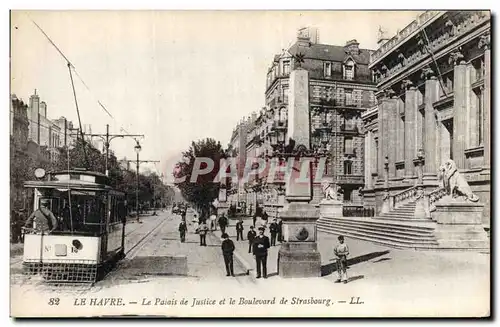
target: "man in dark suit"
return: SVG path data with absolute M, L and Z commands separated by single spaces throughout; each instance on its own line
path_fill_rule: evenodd
M 185 241 L 185 237 L 187 229 L 187 225 L 185 220 L 182 220 L 180 224 L 178 229 L 180 233 L 180 239 L 183 244 Z
M 235 249 L 235 247 L 233 241 L 229 239 L 229 238 L 228 234 L 224 233 L 223 232 L 222 237 L 223 240 L 221 246 L 223 254 L 225 266 L 227 274 L 226 276 L 231 276 L 235 277 L 234 273 L 233 264 L 233 253 Z
M 237 240 L 238 241 L 239 241 L 241 237 L 242 242 L 244 240 L 243 236 L 243 232 L 244 228 L 243 227 L 243 222 L 241 218 L 236 224 Z
M 253 254 L 256 260 L 257 272 L 257 278 L 261 278 L 261 270 L 264 278 L 267 278 L 267 261 L 268 249 L 270 246 L 269 238 L 264 234 L 265 227 L 259 227 L 259 234 L 253 241 Z
M 249 248 L 248 253 L 252 253 L 253 240 L 256 238 L 256 233 L 254 229 L 254 226 L 250 226 L 250 229 L 247 234 L 247 238 L 249 243 Z

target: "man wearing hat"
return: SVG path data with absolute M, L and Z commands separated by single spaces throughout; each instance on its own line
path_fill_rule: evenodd
M 268 249 L 270 246 L 270 242 L 268 237 L 264 235 L 265 228 L 261 226 L 258 228 L 259 234 L 253 241 L 253 254 L 256 260 L 257 274 L 257 278 L 261 278 L 261 270 L 265 278 L 267 278 L 267 259 Z
M 41 199 L 39 208 L 30 215 L 26 221 L 24 226 L 25 228 L 33 225 L 33 228 L 38 232 L 46 233 L 50 233 L 57 228 L 58 225 L 57 220 L 52 212 L 48 208 L 50 200 L 48 199 Z
M 275 246 L 276 244 L 276 239 L 278 231 L 278 225 L 276 221 L 276 218 L 274 218 L 272 223 L 270 224 L 269 228 L 271 236 L 271 246 Z
M 229 237 L 227 233 L 223 233 L 221 237 L 222 237 L 223 241 L 222 242 L 221 247 L 223 254 L 224 261 L 227 274 L 226 276 L 230 276 L 235 277 L 234 273 L 233 264 L 233 253 L 235 249 L 235 246 L 233 241 L 229 239 Z

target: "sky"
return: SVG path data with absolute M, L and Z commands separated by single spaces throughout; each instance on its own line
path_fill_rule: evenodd
M 344 45 L 347 40 L 356 39 L 362 48 L 376 49 L 379 25 L 391 37 L 414 19 L 419 12 L 411 11 L 147 11 L 11 11 L 11 92 L 27 102 L 36 89 L 42 101 L 47 103 L 48 118 L 54 119 L 64 116 L 78 124 L 69 72 L 65 60 L 34 24 L 32 20 L 38 24 L 71 62 L 85 83 L 73 75 L 82 124 L 91 124 L 93 133 L 104 133 L 106 124 L 110 124 L 110 133 L 122 133 L 143 134 L 141 160 L 161 160 L 159 164 L 143 164 L 141 168 L 164 173 L 167 181 L 171 181 L 172 168 L 193 140 L 211 137 L 227 145 L 234 126 L 245 116 L 263 107 L 266 75 L 274 55 L 295 42 L 297 30 L 305 26 L 317 26 L 322 44 Z M 131 138 L 112 140 L 111 148 L 119 158 L 135 159 L 135 141 Z M 99 105 L 98 100 L 104 105 L 114 118 L 109 117 Z

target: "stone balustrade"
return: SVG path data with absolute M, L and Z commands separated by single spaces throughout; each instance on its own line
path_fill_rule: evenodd
M 396 74 L 410 66 L 414 63 L 429 56 L 430 55 L 426 49 L 429 48 L 434 54 L 443 47 L 459 38 L 464 34 L 468 32 L 472 29 L 490 19 L 490 16 L 487 12 L 479 11 L 471 14 L 471 15 L 455 26 L 451 27 L 450 31 L 428 40 L 422 41 L 422 48 L 410 56 L 405 58 L 394 66 L 386 69 L 378 83 L 382 83 L 386 81 Z M 399 44 L 399 42 L 387 49 L 384 53 L 395 47 Z M 375 56 L 372 56 L 372 64 L 377 60 Z M 379 49 L 374 53 L 378 53 Z M 377 58 L 380 58 L 380 54 Z M 384 48 L 385 45 L 380 49 Z
M 391 209 L 394 209 L 403 205 L 411 201 L 416 199 L 418 194 L 418 191 L 416 186 L 412 187 L 395 194 L 391 195 L 390 196 L 390 204 Z

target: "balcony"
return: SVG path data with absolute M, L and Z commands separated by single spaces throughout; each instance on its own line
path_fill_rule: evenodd
M 285 97 L 281 96 L 279 96 L 270 100 L 269 104 L 267 105 L 271 108 L 276 107 L 274 106 L 286 105 Z
M 354 108 L 359 108 L 368 109 L 372 107 L 377 104 L 373 101 L 366 100 L 364 101 L 356 101 L 348 99 L 328 99 L 316 98 L 312 98 L 312 103 L 324 107 L 331 107 Z
M 341 132 L 348 134 L 358 134 L 359 132 L 359 130 L 357 126 L 353 124 L 342 124 L 340 127 Z
M 356 149 L 354 148 L 348 148 L 344 150 L 344 155 L 347 156 L 355 157 L 357 153 L 356 154 Z
M 287 128 L 287 122 L 285 121 L 274 121 L 272 126 L 271 130 L 286 130 Z
M 360 185 L 364 184 L 364 176 L 362 175 L 337 175 L 336 178 L 337 183 L 341 185 L 342 184 L 357 184 L 355 185 L 362 184 Z

